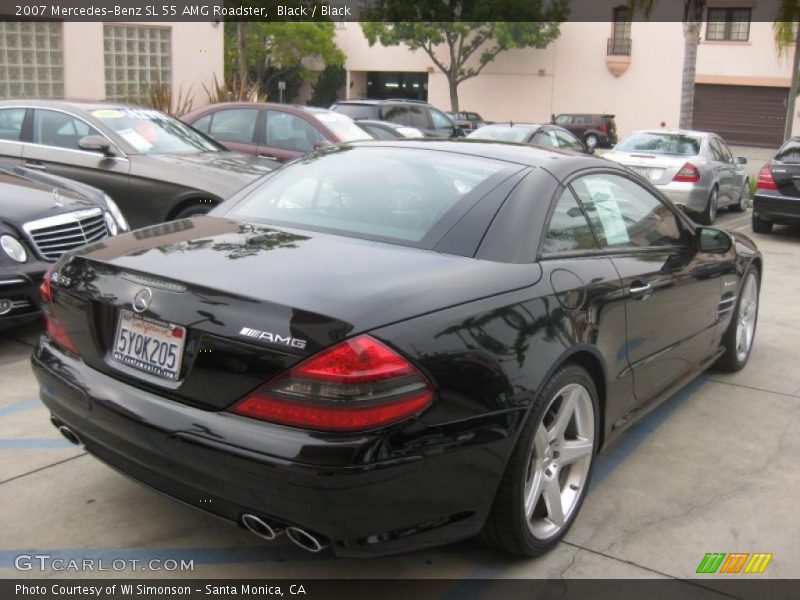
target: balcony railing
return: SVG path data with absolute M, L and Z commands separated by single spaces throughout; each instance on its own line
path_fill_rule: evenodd
M 607 48 L 607 55 L 612 56 L 631 56 L 631 38 L 612 38 L 614 37 L 608 39 Z

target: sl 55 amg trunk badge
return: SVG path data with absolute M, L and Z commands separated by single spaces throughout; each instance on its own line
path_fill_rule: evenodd
M 290 336 L 282 336 L 271 332 L 254 329 L 243 326 L 239 332 L 239 335 L 251 338 L 268 341 L 269 342 L 299 349 L 306 349 L 307 341 L 302 339 L 294 338 Z

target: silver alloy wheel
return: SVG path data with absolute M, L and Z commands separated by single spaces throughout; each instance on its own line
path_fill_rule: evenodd
M 585 140 L 585 142 L 588 148 L 595 148 L 598 142 L 597 136 L 593 135 L 588 135 Z
M 736 334 L 736 357 L 739 362 L 743 362 L 747 357 L 753 342 L 755 328 L 758 308 L 758 288 L 755 275 L 752 272 L 748 274 L 741 291 Z
M 740 211 L 746 210 L 749 204 L 750 188 L 749 183 L 750 182 L 746 180 L 743 184 L 742 189 L 740 195 L 739 203 L 739 207 Z
M 552 397 L 534 436 L 532 452 L 528 464 L 524 493 L 524 505 L 526 518 L 530 531 L 537 539 L 543 540 L 554 537 L 562 530 L 577 506 L 587 481 L 593 456 L 595 429 L 595 418 L 592 400 L 589 392 L 582 384 L 572 383 L 565 386 Z
M 718 206 L 718 192 L 717 188 L 714 188 L 711 195 L 709 199 L 709 206 L 708 211 L 710 224 L 711 222 L 712 224 L 716 217 Z

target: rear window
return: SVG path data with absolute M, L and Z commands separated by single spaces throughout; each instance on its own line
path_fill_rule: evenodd
M 339 141 L 346 142 L 360 140 L 372 139 L 372 136 L 354 122 L 353 119 L 345 115 L 331 111 L 313 111 L 312 114 L 322 123 L 335 134 Z
M 413 245 L 420 243 L 450 211 L 466 210 L 472 204 L 467 198 L 478 198 L 484 194 L 514 166 L 504 162 L 484 158 L 411 148 L 354 147 L 342 146 L 333 151 L 309 156 L 280 170 L 227 211 L 226 216 L 244 220 L 318 230 L 371 239 L 395 240 Z
M 353 119 L 370 119 L 375 118 L 377 111 L 377 107 L 373 105 L 351 104 L 338 104 L 331 107 L 331 110 L 348 116 Z
M 524 142 L 531 133 L 536 130 L 536 127 L 515 126 L 513 127 L 505 125 L 489 125 L 477 129 L 473 132 L 466 136 L 468 139 L 491 140 L 513 142 Z
M 775 157 L 776 160 L 789 163 L 800 163 L 800 140 L 792 139 L 784 144 L 779 150 Z
M 693 156 L 699 154 L 701 143 L 699 138 L 683 134 L 655 133 L 634 133 L 627 137 L 617 146 L 616 150 L 631 152 L 645 152 L 653 154 L 664 154 L 686 156 Z

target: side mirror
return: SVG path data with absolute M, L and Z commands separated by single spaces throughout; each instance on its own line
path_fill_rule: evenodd
M 735 160 L 736 160 L 736 164 L 740 165 L 744 165 L 748 162 L 746 157 L 741 156 L 737 156 Z
M 78 143 L 79 148 L 87 151 L 100 152 L 106 156 L 114 156 L 114 152 L 112 150 L 110 142 L 105 137 L 98 135 L 89 135 L 80 139 Z
M 732 239 L 726 232 L 712 227 L 700 227 L 697 231 L 698 243 L 700 251 L 712 253 L 726 253 L 732 246 Z

